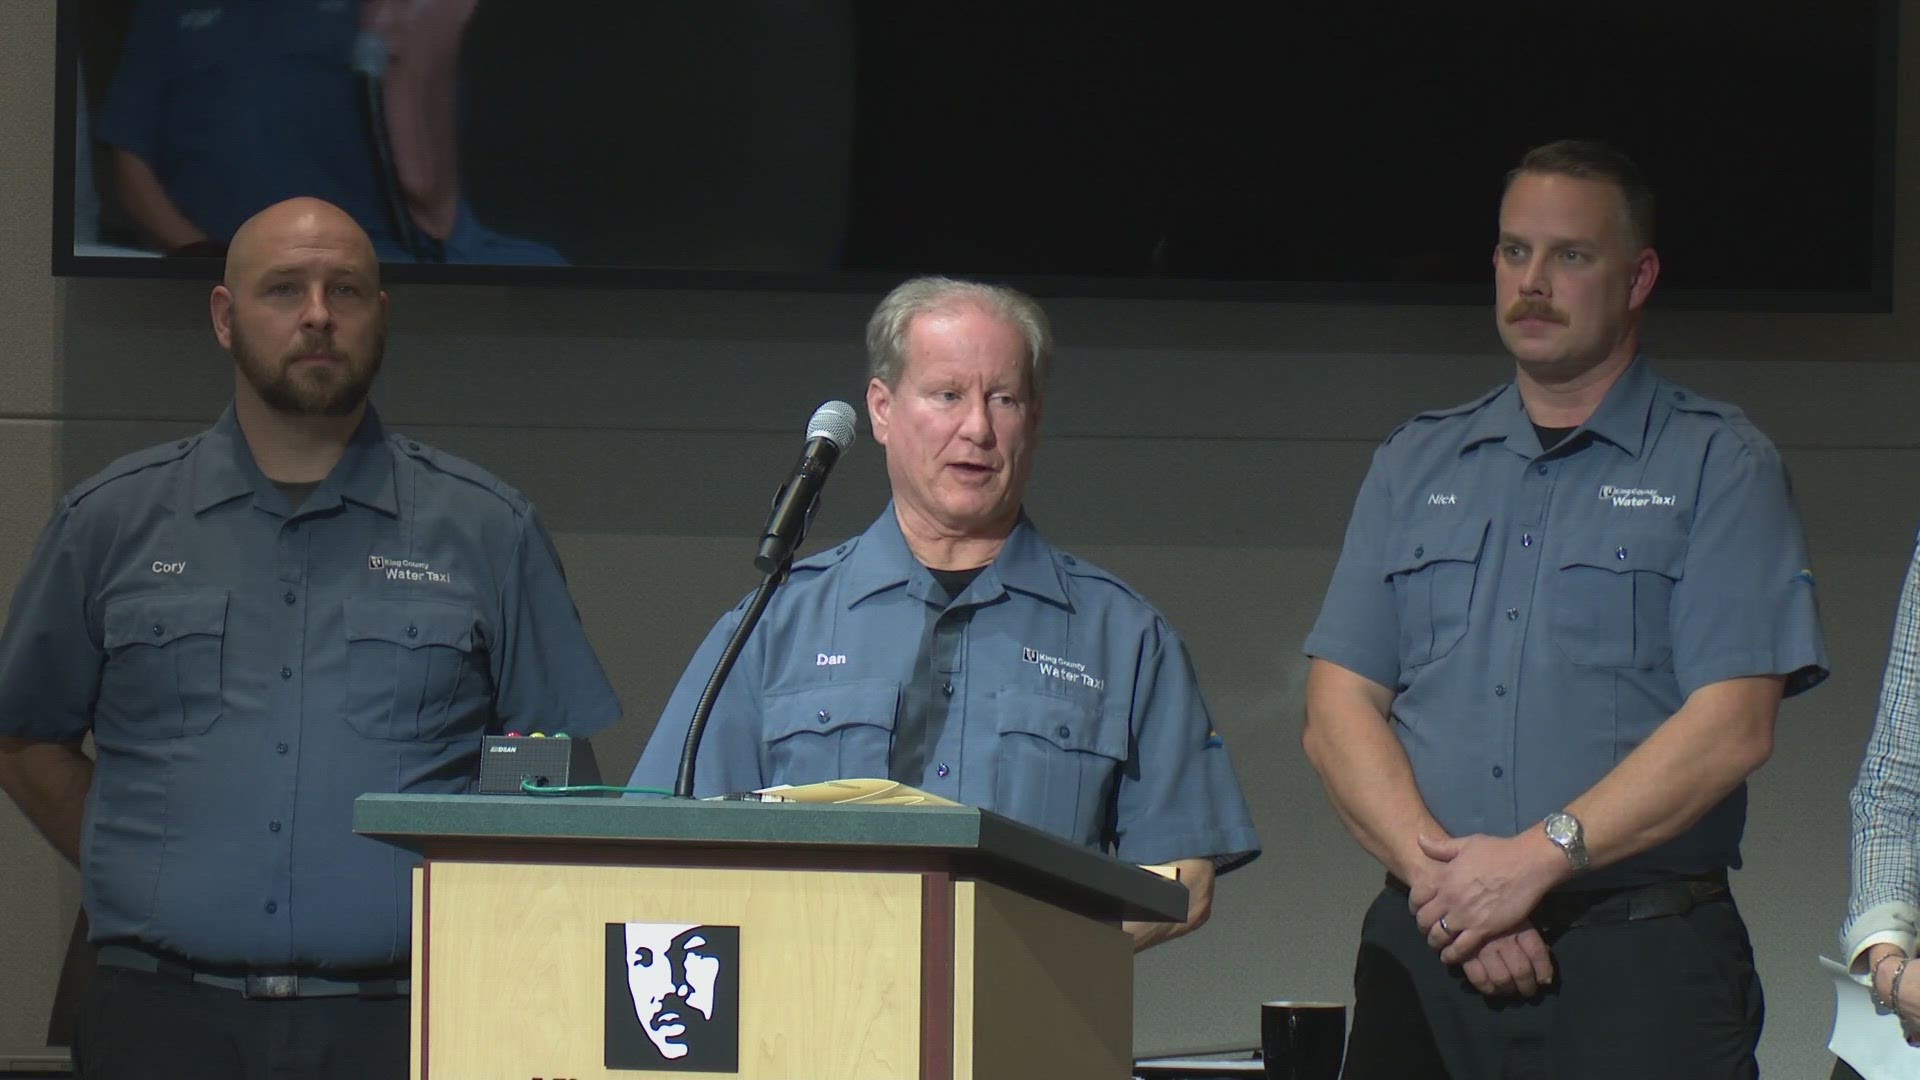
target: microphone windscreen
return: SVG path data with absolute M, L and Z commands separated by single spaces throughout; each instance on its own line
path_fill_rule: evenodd
M 842 401 L 834 400 L 825 403 L 818 408 L 809 420 L 806 439 L 825 438 L 844 454 L 854 442 L 856 430 L 856 413 L 852 406 Z
M 385 75 L 388 58 L 388 47 L 383 36 L 377 30 L 363 29 L 355 35 L 350 56 L 350 69 L 357 76 L 381 78 Z

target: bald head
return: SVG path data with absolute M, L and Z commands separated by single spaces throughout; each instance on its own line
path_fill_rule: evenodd
M 354 270 L 377 288 L 379 275 L 378 261 L 369 237 L 347 212 L 318 198 L 298 197 L 267 207 L 243 223 L 230 240 L 223 280 L 230 289 L 261 273 L 312 257 L 328 257 Z
M 230 242 L 223 283 L 212 290 L 211 313 L 217 339 L 236 361 L 236 399 L 251 408 L 253 402 L 273 413 L 291 416 L 357 416 L 383 358 L 387 296 L 379 290 L 377 258 L 369 238 L 347 213 L 319 199 L 297 198 L 267 208 L 244 223 Z

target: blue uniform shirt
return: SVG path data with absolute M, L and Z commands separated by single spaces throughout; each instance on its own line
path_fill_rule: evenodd
M 125 457 L 65 496 L 39 541 L 0 641 L 0 734 L 55 741 L 94 735 L 98 766 L 89 796 L 81 869 L 93 940 L 137 942 L 206 963 L 274 967 L 385 967 L 409 956 L 411 856 L 351 832 L 351 801 L 363 792 L 468 792 L 476 778 L 480 735 L 503 727 L 589 735 L 617 719 L 618 705 L 586 638 L 549 540 L 526 499 L 476 466 L 384 430 L 371 409 L 332 473 L 290 517 L 282 494 L 258 471 L 231 408 L 210 431 Z
M 1360 492 L 1323 608 L 1304 650 L 1396 692 L 1391 720 L 1427 807 L 1451 834 L 1516 835 L 1591 788 L 1703 686 L 1741 676 L 1784 675 L 1791 695 L 1825 679 L 1827 662 L 1804 541 L 1778 452 L 1738 409 L 1686 392 L 1636 360 L 1585 424 L 1546 454 L 1511 384 L 1463 407 L 1419 415 L 1380 446 Z M 1581 879 L 1581 887 L 1640 882 L 1737 866 L 1746 808 L 1744 785 L 1684 834 L 1651 851 Z
M 345 210 L 368 232 L 385 258 L 396 250 L 350 60 L 360 16 L 358 0 L 143 0 L 136 9 L 95 131 L 100 139 L 135 154 L 152 169 L 181 213 L 215 240 L 228 240 L 242 222 L 261 209 L 296 195 L 319 197 Z
M 995 560 L 953 603 L 967 613 L 958 646 L 942 664 L 951 698 L 915 786 L 960 803 L 974 805 L 1138 864 L 1213 856 L 1227 869 L 1255 857 L 1259 845 L 1227 753 L 1210 723 L 1184 644 L 1160 614 L 1112 574 L 1051 548 L 1024 517 Z M 908 549 L 891 505 L 862 536 L 799 563 L 755 629 L 716 704 L 699 753 L 697 796 L 842 778 L 886 776 L 904 680 L 913 677 L 933 605 L 944 605 L 944 593 Z M 690 715 L 744 606 L 721 618 L 687 667 L 633 774 L 633 785 L 672 788 Z

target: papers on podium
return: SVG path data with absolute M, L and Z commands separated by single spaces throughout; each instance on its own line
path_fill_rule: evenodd
M 1209 1078 L 1265 1077 L 1266 1069 L 1258 1049 L 1237 1050 L 1182 1054 L 1137 1058 L 1132 1071 L 1136 1080 L 1205 1080 Z
M 901 806 L 956 806 L 960 804 L 892 780 L 871 778 L 850 778 L 798 786 L 779 785 L 739 794 L 719 796 L 719 800 L 834 804 L 851 804 Z
M 777 785 L 747 792 L 709 797 L 708 801 L 740 801 L 780 803 L 851 804 L 890 806 L 957 806 L 961 804 L 893 780 L 874 778 L 849 778 L 804 785 Z M 1143 870 L 1176 882 L 1182 882 L 1178 868 L 1171 864 L 1141 866 Z
M 1866 1080 L 1908 1080 L 1920 1076 L 1920 1049 L 1907 1045 L 1898 1016 L 1892 1014 L 1880 1015 L 1874 1007 L 1867 987 L 1853 977 L 1843 965 L 1823 956 L 1819 963 L 1833 980 L 1836 999 L 1834 1026 L 1828 1046 L 1835 1055 L 1845 1061 Z

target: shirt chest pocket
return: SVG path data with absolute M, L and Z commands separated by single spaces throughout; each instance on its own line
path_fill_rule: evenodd
M 1435 661 L 1451 652 L 1466 633 L 1489 519 L 1480 517 L 1423 523 L 1395 534 L 1385 575 L 1395 592 L 1399 615 L 1400 660 L 1404 670 Z
M 483 732 L 491 716 L 491 698 L 475 614 L 469 606 L 448 602 L 352 598 L 343 601 L 349 683 L 345 691 L 348 724 L 365 737 L 387 740 L 425 740 L 475 736 Z
M 1673 592 L 1683 573 L 1687 536 L 1676 525 L 1606 528 L 1569 535 L 1558 546 L 1552 606 L 1552 625 L 1556 644 L 1572 662 L 1590 666 L 1653 669 L 1671 664 L 1670 612 Z
M 1004 690 L 995 696 L 994 812 L 1089 847 L 1103 847 L 1111 831 L 1109 806 L 1122 767 L 1129 755 L 1130 730 L 1125 715 L 1107 715 L 1090 695 L 1086 701 L 1022 690 Z
M 208 731 L 223 712 L 222 666 L 228 596 L 224 590 L 127 597 L 107 603 L 103 611 L 103 640 L 106 652 L 95 711 L 96 734 L 105 739 L 152 740 L 201 735 Z
M 770 783 L 803 784 L 842 778 L 887 777 L 891 741 L 899 702 L 899 683 L 889 680 L 863 680 L 833 683 L 765 696 L 763 707 L 763 738 L 770 767 L 767 774 Z

